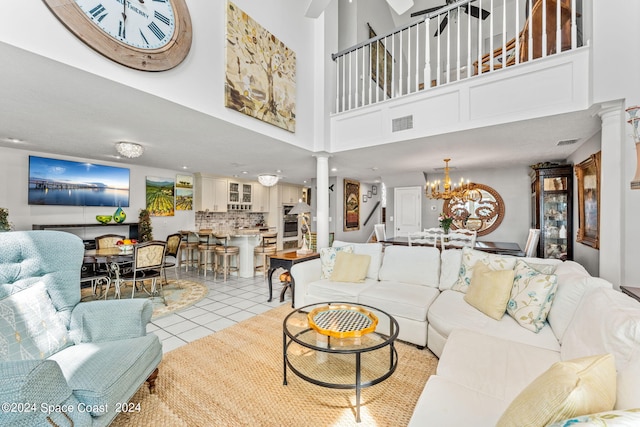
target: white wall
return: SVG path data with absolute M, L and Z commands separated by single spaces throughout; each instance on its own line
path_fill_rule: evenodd
M 44 206 L 28 205 L 28 159 L 30 155 L 93 163 L 122 167 L 123 163 L 113 163 L 93 160 L 88 158 L 76 158 L 0 147 L 0 207 L 9 208 L 9 220 L 14 226 L 14 230 L 31 230 L 33 224 L 99 224 L 95 218 L 96 215 L 105 214 L 109 215 L 116 211 L 117 207 Z M 139 210 L 146 206 L 146 189 L 145 184 L 146 176 L 165 177 L 175 179 L 176 174 L 184 174 L 183 171 L 160 169 L 132 165 L 130 169 L 130 206 L 123 209 L 127 215 L 126 223 L 137 223 Z M 165 240 L 167 235 L 182 229 L 195 229 L 195 216 L 194 211 L 175 211 L 175 217 L 152 217 L 153 237 L 160 240 Z M 90 239 L 103 233 L 100 228 L 75 229 L 73 234 L 78 234 L 83 238 Z M 109 227 L 107 233 L 115 233 L 114 227 Z
M 172 70 L 156 73 L 133 70 L 107 59 L 84 44 L 62 25 L 42 0 L 26 0 L 19 2 L 0 2 L 0 42 L 4 42 L 158 96 L 224 120 L 307 149 L 313 149 L 314 133 L 314 58 L 315 52 L 314 39 L 316 20 L 305 18 L 306 2 L 295 0 L 274 0 L 266 1 L 234 0 L 235 4 L 294 51 L 297 58 L 297 69 L 296 132 L 292 133 L 224 107 L 224 88 L 226 29 L 226 1 L 205 1 L 187 0 L 193 27 L 193 40 L 191 50 L 184 62 Z

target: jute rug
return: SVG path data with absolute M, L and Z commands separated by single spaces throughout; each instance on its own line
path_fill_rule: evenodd
M 288 371 L 288 386 L 283 386 L 282 321 L 291 310 L 290 306 L 281 306 L 165 354 L 160 366 L 156 394 L 150 395 L 145 384 L 130 401 L 140 404 L 140 413 L 122 413 L 114 421 L 113 426 L 355 426 L 400 426 L 407 425 L 419 396 L 429 376 L 435 372 L 437 360 L 428 350 L 419 350 L 414 346 L 397 341 L 398 368 L 390 378 L 362 391 L 361 424 L 355 423 L 355 390 L 334 390 L 310 384 Z
M 154 297 L 152 300 L 154 308 L 152 318 L 154 320 L 190 306 L 205 298 L 208 293 L 208 288 L 204 285 L 200 283 L 186 280 L 168 280 L 168 284 L 163 286 L 163 290 L 167 304 L 166 306 L 160 297 Z M 83 301 L 88 301 L 98 299 L 91 295 L 91 288 L 86 287 L 81 290 L 81 296 Z M 120 291 L 122 292 L 121 298 L 131 298 L 131 287 L 130 283 Z M 149 295 L 143 291 L 142 292 L 136 291 L 134 298 L 149 298 Z M 111 285 L 106 299 L 112 299 L 115 297 L 114 292 L 114 286 Z M 100 299 L 105 299 L 103 295 Z

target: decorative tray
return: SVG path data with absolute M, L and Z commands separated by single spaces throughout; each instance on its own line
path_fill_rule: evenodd
M 378 323 L 378 319 L 374 314 L 363 308 L 358 306 L 354 306 L 346 305 L 328 305 L 315 308 L 307 314 L 309 326 L 317 332 L 323 335 L 338 338 L 357 338 L 374 331 Z

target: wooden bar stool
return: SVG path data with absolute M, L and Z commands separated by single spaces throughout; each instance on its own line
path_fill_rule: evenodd
M 202 229 L 197 233 L 199 241 L 197 248 L 198 250 L 198 271 L 203 268 L 205 278 L 207 273 L 207 268 L 210 263 L 211 269 L 215 274 L 216 263 L 215 254 L 215 248 L 220 245 L 215 237 L 214 237 L 212 229 Z
M 240 260 L 239 259 L 239 247 L 235 246 L 229 246 L 228 244 L 229 236 L 216 234 L 215 237 L 224 244 L 215 246 L 214 252 L 216 259 L 216 274 L 214 274 L 214 281 L 218 272 L 222 271 L 225 283 L 227 279 L 227 275 L 230 275 L 233 270 L 239 275 Z M 235 258 L 235 266 L 232 264 Z
M 178 260 L 179 264 L 178 268 L 181 268 L 183 261 L 185 266 L 185 271 L 187 271 L 189 267 L 198 267 L 196 256 L 198 253 L 198 245 L 199 243 L 197 234 L 191 231 L 185 230 L 180 230 L 179 233 L 181 234 L 182 238 L 180 245 L 180 259 Z
M 269 269 L 269 256 L 275 254 L 277 251 L 276 239 L 277 235 L 274 231 L 273 233 L 261 233 L 261 243 L 254 248 L 254 278 L 255 276 L 256 270 L 262 271 L 265 281 L 267 277 L 267 272 Z M 261 259 L 261 264 L 256 264 L 256 259 Z

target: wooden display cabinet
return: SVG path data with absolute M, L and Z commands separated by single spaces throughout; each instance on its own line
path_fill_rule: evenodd
M 554 166 L 534 168 L 531 173 L 531 192 L 532 228 L 541 229 L 537 252 L 537 256 L 543 258 L 555 258 L 565 260 L 573 260 L 573 165 L 556 165 Z

